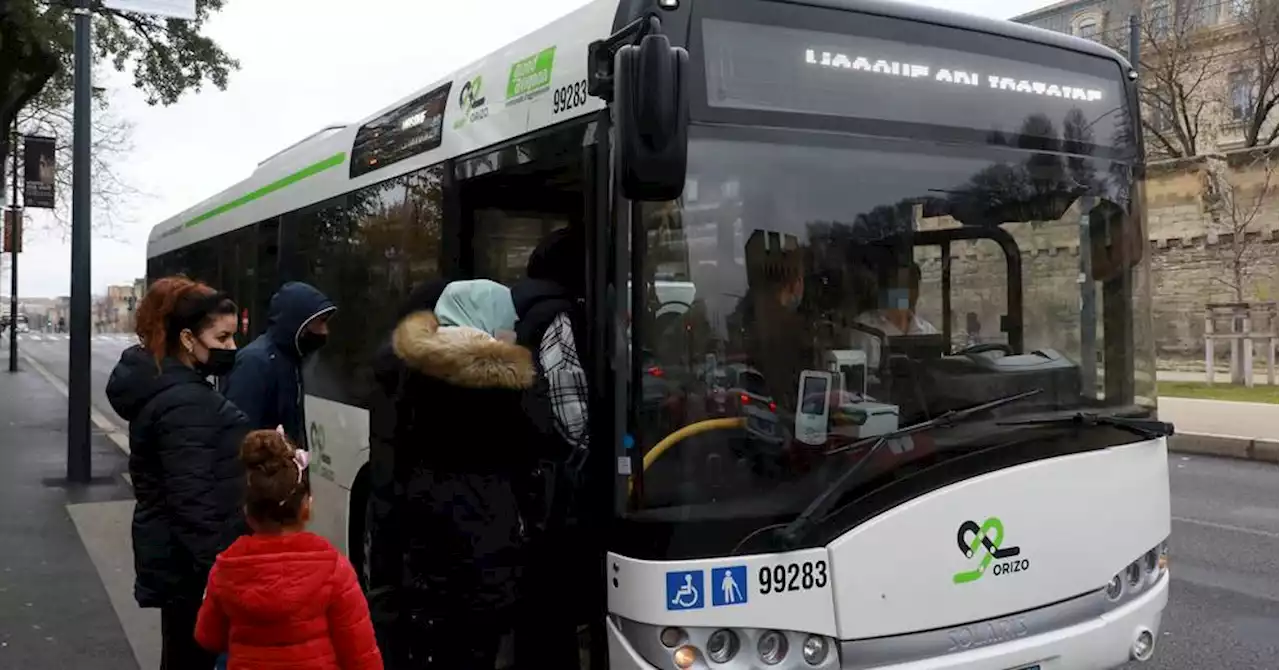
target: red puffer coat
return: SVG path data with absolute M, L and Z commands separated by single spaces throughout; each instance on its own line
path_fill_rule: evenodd
M 229 651 L 229 670 L 381 670 L 383 666 L 370 621 L 367 603 L 349 561 L 324 539 L 310 532 L 281 535 L 243 536 L 218 557 L 212 569 L 195 631 L 196 640 L 209 651 Z

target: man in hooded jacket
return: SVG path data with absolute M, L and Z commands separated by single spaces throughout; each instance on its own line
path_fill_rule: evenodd
M 267 331 L 238 352 L 234 368 L 222 381 L 222 391 L 248 418 L 252 429 L 274 429 L 280 425 L 296 444 L 306 444 L 303 419 L 301 365 L 306 356 L 324 346 L 328 333 L 327 321 L 337 309 L 336 305 L 314 286 L 300 282 L 288 282 L 272 297 L 269 307 Z

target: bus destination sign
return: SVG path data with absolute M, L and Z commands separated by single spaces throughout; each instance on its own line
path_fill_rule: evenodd
M 938 83 L 987 88 L 994 90 L 1038 95 L 1053 98 L 1063 98 L 1075 101 L 1095 102 L 1103 99 L 1103 92 L 1095 88 L 1086 88 L 1070 84 L 1039 81 L 940 67 L 935 69 L 926 64 L 908 63 L 858 55 L 851 56 L 845 53 L 815 50 L 810 48 L 805 50 L 805 63 L 825 68 L 840 69 L 932 81 Z
M 1027 134 L 1052 140 L 1072 135 L 1093 146 L 1128 147 L 1130 122 L 1123 95 L 1125 78 L 1117 62 L 1060 48 L 1005 44 L 991 36 L 976 37 L 957 29 L 954 39 L 942 40 L 951 47 L 807 29 L 708 18 L 702 21 L 707 105 L 715 108 L 826 116 L 885 122 L 919 124 L 975 130 L 990 138 Z M 974 51 L 954 47 L 973 43 Z

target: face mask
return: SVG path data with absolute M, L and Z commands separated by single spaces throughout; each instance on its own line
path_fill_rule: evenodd
M 213 348 L 208 350 L 208 358 L 204 361 L 196 361 L 195 366 L 196 371 L 205 376 L 221 377 L 229 373 L 235 365 L 237 351 L 233 349 L 225 349 Z
M 327 341 L 327 335 L 315 333 L 310 331 L 305 331 L 298 337 L 298 345 L 300 353 L 305 356 L 323 347 Z
M 886 293 L 886 303 L 889 309 L 902 310 L 906 310 L 910 309 L 910 293 L 909 289 L 901 288 L 890 288 Z

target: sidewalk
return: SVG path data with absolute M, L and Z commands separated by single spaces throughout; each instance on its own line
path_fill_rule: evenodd
M 1175 425 L 1177 433 L 1169 444 L 1173 451 L 1239 458 L 1276 463 L 1278 459 L 1277 439 L 1280 435 L 1280 407 L 1272 404 L 1160 397 L 1158 403 L 1160 418 Z
M 87 486 L 68 486 L 65 480 L 67 399 L 34 371 L 25 370 L 16 374 L 0 373 L 0 521 L 0 669 L 89 668 L 96 670 L 137 670 L 138 664 L 102 580 L 71 515 L 72 508 L 90 508 L 113 501 L 131 501 L 133 495 L 120 476 L 127 466 L 124 454 L 100 434 L 93 435 L 94 482 Z

